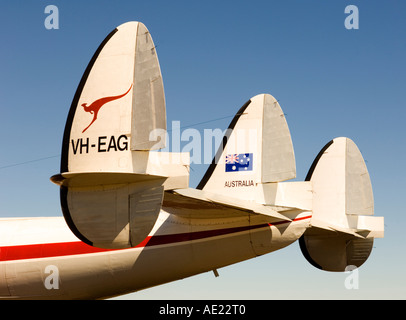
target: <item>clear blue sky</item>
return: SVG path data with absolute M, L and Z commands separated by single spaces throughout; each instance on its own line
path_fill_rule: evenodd
M 303 180 L 315 156 L 328 141 L 338 136 L 347 136 L 355 141 L 366 159 L 374 190 L 376 216 L 385 216 L 385 238 L 376 240 L 371 257 L 359 271 L 360 289 L 351 291 L 344 288 L 345 274 L 326 273 L 313 268 L 302 256 L 298 244 L 256 259 L 219 270 L 219 279 L 208 273 L 127 296 L 134 299 L 196 298 L 229 299 L 354 298 L 406 298 L 406 262 L 404 230 L 406 221 L 404 201 L 405 162 L 406 78 L 406 3 L 402 1 L 324 1 L 210 1 L 33 1 L 2 0 L 0 6 L 0 35 L 3 43 L 0 52 L 0 217 L 43 216 L 60 216 L 59 191 L 49 180 L 50 176 L 59 172 L 61 141 L 67 114 L 75 91 L 83 72 L 95 50 L 108 33 L 118 25 L 131 20 L 141 21 L 148 27 L 156 44 L 164 80 L 169 130 L 172 121 L 179 120 L 183 126 L 210 121 L 195 128 L 226 128 L 235 113 L 246 100 L 259 93 L 269 93 L 276 97 L 286 114 L 296 154 L 297 180 Z M 51 3 L 59 8 L 59 30 L 48 30 L 44 27 L 45 7 Z M 345 7 L 351 4 L 357 5 L 359 10 L 359 30 L 348 30 L 344 27 Z M 194 165 L 190 185 L 195 188 L 208 165 Z

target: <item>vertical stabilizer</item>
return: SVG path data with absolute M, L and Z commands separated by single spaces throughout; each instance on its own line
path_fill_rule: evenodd
M 189 157 L 185 155 L 154 151 L 165 147 L 166 116 L 163 83 L 155 46 L 147 29 L 141 22 L 128 22 L 118 27 L 109 34 L 96 51 L 81 79 L 70 109 L 64 132 L 61 165 L 61 173 L 52 177 L 51 180 L 61 186 L 61 206 L 66 222 L 77 237 L 90 245 L 105 248 L 125 248 L 135 246 L 149 235 L 160 212 L 164 190 L 188 187 L 189 170 Z
M 208 191 L 246 200 L 257 200 L 264 184 L 283 181 L 295 178 L 296 172 L 294 152 L 290 134 L 284 114 L 277 100 L 269 94 L 261 94 L 250 99 L 238 112 L 232 121 L 227 131 L 212 163 L 197 188 Z
M 91 171 L 112 172 L 133 172 L 133 156 L 131 151 L 149 151 L 165 147 L 165 134 L 158 138 L 149 134 L 156 129 L 166 130 L 166 114 L 164 93 L 161 73 L 155 47 L 150 34 L 145 26 L 139 22 L 128 22 L 118 27 L 109 34 L 99 47 L 90 62 L 81 80 L 72 103 L 65 129 L 62 152 L 61 172 L 87 172 Z
M 330 141 L 320 152 L 313 163 L 306 178 L 313 186 L 313 213 L 309 228 L 300 239 L 300 247 L 307 260 L 317 268 L 328 271 L 344 271 L 350 265 L 359 267 L 368 259 L 373 247 L 374 238 L 382 238 L 384 234 L 384 217 L 374 217 L 374 203 L 371 183 L 368 171 L 361 153 L 356 145 L 351 139 L 341 137 Z

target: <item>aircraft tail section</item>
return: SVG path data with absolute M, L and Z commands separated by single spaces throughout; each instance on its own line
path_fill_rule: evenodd
M 61 205 L 65 220 L 75 235 L 83 241 L 93 246 L 105 248 L 125 248 L 134 246 L 146 238 L 152 229 L 160 211 L 164 190 L 188 187 L 189 171 L 189 155 L 154 151 L 165 148 L 166 128 L 166 112 L 163 82 L 155 45 L 147 28 L 141 22 L 128 22 L 114 29 L 99 46 L 85 71 L 77 89 L 69 113 L 64 132 L 60 174 L 54 176 L 50 179 L 61 187 Z
M 165 147 L 166 127 L 166 111 L 162 77 L 155 46 L 147 29 L 141 22 L 129 22 L 118 27 L 110 33 L 97 50 L 84 73 L 73 100 L 65 127 L 62 149 L 61 172 L 50 179 L 60 186 L 61 207 L 66 221 L 73 233 L 85 243 L 102 248 L 126 248 L 136 246 L 152 232 L 162 205 L 173 205 L 178 202 L 200 206 L 206 201 L 216 205 L 208 206 L 214 215 L 222 214 L 215 207 L 241 207 L 236 215 L 261 214 L 276 220 L 292 221 L 300 214 L 308 218 L 313 213 L 309 228 L 301 239 L 301 248 L 308 260 L 325 270 L 342 270 L 349 260 L 358 266 L 366 259 L 372 247 L 372 238 L 383 236 L 383 219 L 373 217 L 373 195 L 368 173 L 361 154 L 353 142 L 346 138 L 335 139 L 324 148 L 317 158 L 305 182 L 284 182 L 296 177 L 295 157 L 289 129 L 283 112 L 277 100 L 269 94 L 257 95 L 244 104 L 233 119 L 211 164 L 196 190 L 187 190 L 189 182 L 189 153 L 155 152 Z
M 313 194 L 313 212 L 310 227 L 300 239 L 300 247 L 304 255 L 311 264 L 320 269 L 328 271 L 345 271 L 347 266 L 352 265 L 359 267 L 366 261 L 372 250 L 373 238 L 382 238 L 384 232 L 383 217 L 374 217 L 374 204 L 372 188 L 369 174 L 361 153 L 353 141 L 347 138 L 336 138 L 328 143 L 321 151 L 312 165 L 305 180 L 312 182 Z
M 245 200 L 253 200 L 260 202 L 261 195 L 258 189 L 262 189 L 262 185 L 293 179 L 296 175 L 295 158 L 290 134 L 284 114 L 277 100 L 269 94 L 260 94 L 250 99 L 237 113 L 226 132 L 215 157 L 197 188 L 205 191 L 212 192 Z

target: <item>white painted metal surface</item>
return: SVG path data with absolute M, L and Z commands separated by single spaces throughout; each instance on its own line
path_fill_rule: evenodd
M 295 158 L 290 134 L 282 109 L 275 98 L 267 94 L 256 95 L 242 107 L 230 124 L 225 140 L 196 190 L 188 188 L 190 159 L 187 153 L 152 152 L 165 146 L 164 136 L 158 129 L 166 129 L 166 115 L 162 79 L 155 47 L 146 26 L 138 22 L 130 22 L 116 28 L 102 43 L 89 64 L 79 85 L 69 113 L 64 133 L 60 173 L 51 178 L 60 187 L 63 218 L 0 219 L 0 299 L 98 299 L 128 293 L 223 267 L 283 248 L 299 239 L 302 251 L 311 264 L 323 270 L 340 271 L 348 264 L 361 265 L 369 256 L 374 238 L 383 236 L 383 218 L 373 217 L 373 197 L 368 172 L 361 154 L 355 144 L 347 138 L 334 139 L 317 157 L 305 182 L 282 182 L 296 177 Z M 46 287 L 50 270 L 57 270 L 56 289 Z

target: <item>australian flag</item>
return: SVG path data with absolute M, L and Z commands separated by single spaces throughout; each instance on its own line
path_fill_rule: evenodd
M 225 172 L 247 171 L 252 171 L 253 169 L 253 153 L 245 153 L 241 154 L 230 154 L 226 155 L 226 159 L 225 160 L 226 164 L 225 168 Z

